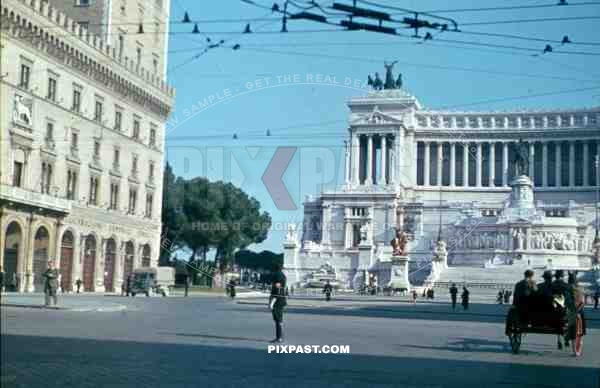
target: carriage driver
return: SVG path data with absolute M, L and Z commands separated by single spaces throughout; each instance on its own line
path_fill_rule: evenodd
M 527 269 L 524 274 L 524 279 L 518 282 L 515 286 L 514 291 L 513 304 L 517 309 L 520 318 L 522 322 L 528 322 L 528 313 L 529 307 L 532 297 L 537 291 L 537 287 L 535 281 L 533 280 L 534 274 L 533 270 Z

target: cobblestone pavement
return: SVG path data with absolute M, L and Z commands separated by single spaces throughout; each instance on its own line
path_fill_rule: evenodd
M 351 354 L 269 354 L 267 348 L 273 335 L 273 325 L 266 304 L 239 303 L 220 297 L 183 298 L 128 298 L 89 296 L 101 303 L 126 304 L 127 310 L 112 312 L 1 308 L 1 382 L 2 387 L 218 387 L 341 387 L 462 388 L 481 387 L 600 388 L 600 314 L 592 311 L 589 332 L 585 338 L 584 357 L 576 358 L 566 351 L 557 351 L 553 336 L 527 335 L 520 355 L 510 354 L 504 332 L 502 305 L 472 306 L 473 313 L 451 312 L 449 306 L 441 304 L 414 306 L 404 303 L 340 305 L 322 303 L 303 308 L 291 299 L 285 325 L 287 345 L 349 345 Z

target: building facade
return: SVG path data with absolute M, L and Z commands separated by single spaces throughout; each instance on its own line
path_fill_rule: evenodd
M 596 191 L 599 185 L 594 160 L 600 152 L 600 108 L 501 112 L 462 112 L 425 109 L 415 97 L 400 89 L 390 88 L 352 99 L 348 103 L 350 111 L 345 157 L 345 184 L 340 190 L 323 192 L 316 198 L 308 197 L 304 204 L 304 220 L 301 234 L 291 230 L 284 243 L 285 267 L 291 282 L 302 283 L 325 266 L 335 268 L 338 279 L 351 288 L 357 275 L 391 265 L 392 248 L 390 244 L 397 228 L 409 234 L 410 273 L 412 281 L 422 280 L 430 275 L 437 240 L 442 239 L 448 243 L 448 265 L 456 267 L 490 268 L 525 258 L 526 264 L 540 269 L 550 267 L 589 269 L 592 264 L 592 244 L 595 232 Z M 518 148 L 526 147 L 528 158 L 527 174 L 532 182 L 534 199 L 530 198 L 536 219 L 513 217 L 510 201 L 516 175 L 514 162 Z M 390 280 L 381 278 L 379 284 L 383 285 Z
M 137 33 L 138 26 L 125 25 L 123 12 L 136 21 L 135 13 L 145 10 L 142 22 L 150 13 L 153 19 L 168 20 L 169 1 L 116 2 L 107 0 L 67 2 L 31 0 L 7 0 L 2 3 L 1 80 L 0 151 L 0 263 L 5 274 L 6 289 L 24 292 L 41 291 L 43 286 L 42 274 L 49 259 L 55 260 L 61 274 L 60 285 L 64 292 L 73 290 L 80 279 L 83 291 L 120 291 L 123 280 L 136 267 L 157 265 L 160 246 L 163 154 L 165 121 L 173 105 L 174 91 L 166 82 L 165 74 L 167 34 Z M 124 25 L 130 30 L 123 33 L 119 29 Z M 134 48 L 140 46 L 147 49 L 141 52 Z M 107 37 L 120 38 L 107 41 Z

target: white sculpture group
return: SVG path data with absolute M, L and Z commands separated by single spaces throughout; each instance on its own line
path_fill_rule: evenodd
M 586 247 L 589 245 L 589 242 L 571 233 L 563 232 L 552 232 L 534 231 L 529 239 L 527 232 L 524 228 L 514 228 L 510 235 L 506 232 L 490 232 L 472 233 L 466 236 L 457 243 L 458 248 L 463 249 L 499 249 L 503 250 L 512 249 L 532 249 L 549 250 L 576 251 L 578 250 L 587 251 Z
M 21 123 L 29 126 L 32 124 L 31 111 L 31 100 L 26 100 L 23 96 L 15 95 L 15 105 L 13 111 L 13 121 L 17 123 Z

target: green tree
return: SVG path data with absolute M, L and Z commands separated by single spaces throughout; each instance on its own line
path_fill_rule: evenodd
M 162 207 L 161 220 L 162 224 L 161 231 L 161 247 L 159 257 L 159 265 L 169 265 L 171 254 L 185 245 L 181 235 L 181 228 L 186 222 L 185 214 L 182 210 L 183 200 L 183 192 L 180 187 L 181 185 L 181 178 L 176 178 L 168 161 L 163 172 L 162 203 Z

